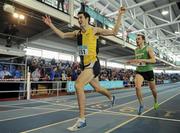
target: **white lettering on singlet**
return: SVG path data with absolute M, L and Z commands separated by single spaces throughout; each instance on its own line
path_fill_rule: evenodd
M 138 63 L 137 66 L 146 66 L 146 63 L 142 62 L 143 63 Z

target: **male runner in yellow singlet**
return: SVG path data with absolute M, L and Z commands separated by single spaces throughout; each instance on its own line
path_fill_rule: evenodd
M 66 38 L 77 38 L 78 47 L 79 55 L 81 60 L 80 64 L 81 64 L 82 71 L 80 75 L 78 77 L 75 83 L 75 86 L 76 90 L 79 109 L 80 115 L 79 113 L 79 117 L 77 121 L 73 126 L 68 128 L 68 130 L 75 131 L 86 126 L 85 113 L 85 99 L 84 86 L 89 83 L 95 90 L 95 91 L 100 93 L 108 97 L 108 99 L 112 102 L 112 106 L 115 102 L 115 97 L 111 95 L 111 93 L 107 90 L 100 87 L 98 76 L 100 73 L 100 65 L 99 60 L 97 56 L 98 51 L 97 46 L 97 39 L 98 35 L 104 35 L 106 36 L 111 35 L 115 35 L 118 33 L 121 23 L 121 17 L 125 12 L 125 8 L 121 7 L 119 10 L 117 21 L 113 29 L 112 30 L 104 29 L 97 27 L 93 27 L 89 24 L 90 20 L 90 16 L 88 13 L 84 12 L 79 12 L 78 15 L 78 21 L 80 26 L 80 30 L 76 30 L 72 32 L 67 32 L 65 33 L 55 27 L 51 21 L 50 17 L 48 16 L 44 16 L 43 19 L 44 23 L 48 25 L 59 37 L 63 39 Z

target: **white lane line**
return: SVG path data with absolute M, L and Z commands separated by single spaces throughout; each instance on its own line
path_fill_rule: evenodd
M 0 111 L 0 113 L 3 112 L 11 112 L 21 110 L 25 109 L 24 110 L 28 108 L 29 107 L 25 107 L 19 106 L 17 105 L 22 105 L 29 104 L 38 103 L 39 100 L 38 100 L 33 99 L 29 100 L 29 102 L 21 103 L 17 104 L 17 103 L 6 105 L 0 105 L 0 106 L 5 107 L 17 107 L 21 109 L 16 109 L 4 111 Z M 106 100 L 100 100 L 102 101 L 95 102 L 91 102 L 85 106 L 88 106 L 92 104 L 97 104 L 108 101 Z M 132 93 L 133 88 L 132 90 L 131 88 L 131 91 L 124 92 L 126 93 L 124 94 L 126 95 L 120 98 L 124 98 L 135 95 L 136 94 L 131 95 L 133 94 L 128 95 L 125 94 L 131 93 Z M 39 107 L 44 107 L 48 106 L 47 107 L 51 105 L 41 105 L 37 107 L 31 107 L 29 108 L 42 109 Z M 45 99 L 41 100 L 40 98 L 41 102 L 50 103 L 52 105 L 51 101 L 46 101 L 46 99 L 44 100 Z M 62 101 L 67 100 L 72 97 L 67 98 L 67 97 L 63 99 L 61 99 Z M 49 98 L 49 100 L 53 100 L 53 98 Z M 119 90 L 123 92 L 123 91 L 127 91 L 125 90 Z M 62 104 L 62 106 L 67 106 L 64 104 Z M 44 109 L 49 109 L 47 108 L 41 108 Z M 57 99 L 58 98 L 54 99 L 57 100 Z M 164 89 L 163 87 L 162 89 Z M 75 105 L 74 107 L 76 107 Z M 55 110 L 54 108 L 53 110 Z
M 140 115 L 125 113 L 119 112 L 109 111 L 100 112 L 103 114 L 104 113 L 105 114 L 118 115 L 130 116 L 134 117 L 138 116 L 140 118 L 145 118 L 158 120 L 171 121 L 176 122 L 180 122 L 180 120 L 176 119 L 167 118 L 157 117 L 149 116 L 143 115 L 145 116 Z
M 121 97 L 117 99 L 122 99 L 122 98 L 125 98 L 130 96 L 135 96 L 136 94 L 135 94 L 135 90 L 126 92 L 123 94 L 120 93 L 120 95 L 123 95 L 123 96 L 116 96 L 116 97 Z M 88 104 L 86 104 L 86 106 L 91 105 L 91 104 L 99 104 L 99 103 L 106 102 L 110 100 L 101 100 L 97 102 L 88 102 Z M 151 92 L 149 92 L 149 88 L 146 87 L 146 90 L 143 91 L 144 94 L 149 94 L 150 93 L 151 94 Z M 168 90 L 169 87 L 166 88 L 159 88 L 159 90 L 158 91 L 160 91 L 165 89 L 165 91 Z M 158 92 L 161 93 L 161 92 Z M 133 93 L 131 94 L 131 93 Z M 130 93 L 130 94 L 129 93 Z M 129 95 L 128 95 L 129 94 Z M 93 97 L 94 98 L 94 97 Z M 69 102 L 70 103 L 70 102 Z M 71 102 L 72 103 L 72 102 Z M 77 102 L 76 103 L 77 103 Z
M 0 106 L 5 107 L 17 107 L 20 109 L 16 109 L 4 111 L 0 111 L 0 114 L 4 112 L 12 112 L 21 110 L 30 109 L 47 109 L 56 111 L 60 111 L 57 109 L 48 108 L 48 107 L 49 106 L 54 105 L 58 105 L 62 106 L 69 107 L 67 110 L 71 109 L 72 108 L 78 108 L 77 104 L 76 106 L 74 105 L 61 104 L 57 103 L 52 103 L 51 101 L 47 101 L 42 99 L 41 101 L 41 99 L 39 100 L 31 99 L 30 102 L 26 103 L 14 104 L 4 105 L 0 105 Z M 41 105 L 36 107 L 29 107 L 17 106 L 19 105 L 23 105 L 28 104 L 39 103 L 37 102 L 43 103 L 47 103 L 51 105 Z M 102 103 L 108 101 L 106 100 L 102 100 L 98 102 L 93 102 L 86 105 L 87 106 L 91 105 L 92 104 L 97 104 Z M 101 110 L 90 108 L 85 108 L 93 111 L 101 111 Z M 135 95 L 135 94 L 132 95 L 131 93 L 130 95 L 126 95 L 120 98 L 124 98 Z M 47 107 L 47 108 L 43 108 L 46 107 Z
M 28 104 L 37 103 L 38 100 L 39 102 L 39 100 L 31 99 L 29 100 L 27 101 L 29 102 L 19 103 L 12 103 L 6 104 L 6 106 L 10 105 L 15 106 Z M 52 101 L 53 103 L 53 100 L 58 100 L 57 97 L 54 98 L 50 97 L 52 98 L 47 98 L 41 99 L 43 98 L 39 99 L 42 101 L 44 100 L 44 101 L 48 100 L 50 103 Z M 71 100 L 72 97 L 66 97 L 63 99 L 60 100 L 62 101 L 67 100 Z M 124 95 L 125 94 L 129 94 L 127 93 L 133 92 L 131 93 L 135 92 L 134 89 L 129 89 L 132 91 L 128 91 L 123 94 Z M 168 89 L 169 87 L 170 86 L 165 86 L 168 88 L 159 88 L 159 90 Z M 118 90 L 123 92 L 127 90 Z M 0 104 L 0 106 L 5 106 L 2 104 Z M 108 100 L 104 100 L 102 101 L 106 101 Z M 120 93 L 119 93 L 120 95 L 122 94 Z M 23 100 L 26 101 L 28 100 Z M 146 86 L 145 88 L 147 88 Z M 94 98 L 93 96 L 92 98 Z
M 69 107 L 75 108 L 73 107 L 77 108 L 79 106 L 75 105 L 68 105 L 65 103 L 66 104 L 54 103 L 48 101 L 38 100 L 39 101 L 44 103 L 48 103 L 52 105 L 59 105 Z M 94 104 L 99 104 L 104 102 L 108 102 L 110 100 L 100 100 L 102 101 L 94 102 L 87 104 L 85 105 L 88 106 Z M 130 95 L 126 95 L 119 98 L 118 99 L 126 98 L 127 97 L 134 96 L 137 94 L 128 94 Z M 120 104 L 120 106 L 118 106 L 119 107 L 121 107 L 121 105 L 123 106 L 127 104 L 127 103 L 123 104 Z M 168 91 L 172 91 L 170 90 L 166 90 L 162 92 L 159 93 L 162 93 Z M 144 94 L 147 94 L 152 93 L 148 91 Z M 91 108 L 85 108 L 88 109 L 93 109 Z M 117 106 L 116 105 L 115 109 L 117 107 Z M 33 101 L 35 101 L 34 98 Z M 45 104 L 44 106 L 46 106 Z M 111 109 L 110 107 L 109 109 Z M 133 101 L 134 103 L 134 100 Z
M 34 116 L 42 115 L 50 113 L 52 113 L 60 111 L 64 111 L 64 110 L 73 112 L 73 111 L 66 109 L 60 109 L 58 110 L 57 110 L 53 111 L 55 110 L 46 112 L 34 114 L 21 116 L 17 117 L 9 118 L 0 120 L 0 122 L 12 120 L 23 118 Z
M 51 113 L 60 111 L 64 110 L 68 110 L 76 107 L 78 106 L 73 106 L 61 104 L 57 104 L 60 105 L 70 107 L 66 109 L 62 109 L 50 111 L 46 112 L 40 113 L 29 115 L 16 117 L 4 119 L 0 120 L 0 123 L 2 121 L 13 120 L 17 119 L 24 118 L 32 116 L 37 116 L 38 115 Z M 133 100 L 133 101 L 119 105 L 118 107 L 124 106 L 124 105 L 136 102 L 138 100 Z M 102 112 L 103 110 L 98 109 L 86 108 L 87 109 L 91 109 L 89 110 L 95 111 Z M 172 91 L 175 91 L 173 90 L 166 90 L 168 91 L 164 91 L 160 93 L 158 94 L 160 94 Z M 112 108 L 108 108 L 105 110 L 104 111 L 109 110 L 107 109 L 118 108 L 116 107 L 110 107 Z M 145 99 L 151 97 L 151 95 L 144 98 Z M 25 107 L 25 109 L 30 108 L 34 108 L 32 107 Z M 12 106 L 15 107 L 17 106 Z
M 18 102 L 14 103 L 6 104 L 6 105 L 0 104 L 0 106 L 9 106 L 7 105 L 12 106 L 16 106 L 21 105 L 30 104 L 35 103 L 33 101 L 29 100 L 22 100 L 26 102 L 21 103 L 16 103 Z M 37 103 L 37 102 L 36 101 L 36 103 Z
M 47 106 L 53 105 L 57 105 L 73 108 L 77 108 L 78 106 L 69 105 L 65 104 L 53 103 L 51 101 L 47 101 L 43 99 L 41 100 L 42 99 L 34 100 L 36 99 L 31 99 L 29 103 L 12 104 L 6 105 L 0 105 L 0 106 L 5 107 L 17 107 L 21 109 L 16 109 L 5 111 L 0 111 L 0 113 L 3 112 L 9 112 L 13 111 L 11 112 L 15 111 L 32 108 L 39 109 L 47 109 L 49 108 L 44 108 L 45 107 L 49 107 Z M 38 102 L 43 103 L 47 103 L 51 105 L 48 105 L 41 105 L 37 107 L 29 107 L 17 106 L 19 105 L 23 105 L 27 104 L 38 103 Z M 107 100 L 103 100 L 96 102 L 92 102 L 88 104 L 85 105 L 88 106 L 92 104 L 98 104 L 109 101 Z M 130 96 L 134 96 L 135 94 L 126 95 L 131 92 L 132 93 L 131 91 L 128 92 L 124 95 L 126 96 L 124 96 L 119 99 L 128 97 Z M 85 108 L 88 109 L 96 111 L 101 111 L 99 110 L 98 110 L 90 108 Z M 41 108 L 42 106 L 43 108 Z M 53 110 L 55 110 L 54 108 Z M 148 92 L 147 93 L 148 95 Z M 52 111 L 52 108 L 51 109 Z
M 55 123 L 47 125 L 37 128 L 36 128 L 29 130 L 21 132 L 19 133 L 27 133 L 39 130 L 50 127 L 54 126 L 67 122 L 77 119 L 77 118 L 78 117 L 74 118 L 62 121 Z M 89 116 L 97 114 L 99 112 L 94 112 L 92 113 L 85 116 Z
M 42 109 L 46 110 L 44 109 L 49 110 L 57 110 L 57 111 L 60 109 L 51 108 L 49 107 L 48 109 L 48 106 L 53 106 L 51 105 L 44 105 L 32 107 L 21 107 L 23 106 L 19 107 L 21 106 L 9 105 L 4 105 L 1 107 L 10 107 L 19 108 L 17 109 L 8 110 L 0 111 L 0 114 L 6 112 L 4 113 L 9 112 L 13 112 L 22 110 L 31 109 L 39 109 L 44 110 Z
M 71 119 L 70 119 L 63 121 L 51 124 L 40 127 L 25 131 L 21 132 L 22 133 L 28 133 L 34 131 L 40 130 L 45 128 L 54 126 L 60 124 L 73 120 L 77 119 L 78 118 L 73 118 Z M 98 109 L 94 109 L 100 112 L 94 112 L 87 115 L 86 116 L 97 114 L 100 114 L 104 112 L 102 111 L 107 111 L 109 108 L 105 110 L 101 110 L 99 111 Z M 158 94 L 162 94 L 173 91 L 178 91 L 176 90 L 166 90 L 168 91 L 164 91 Z M 125 124 L 137 118 L 138 116 L 139 118 L 139 115 L 123 123 Z M 152 95 L 150 96 L 148 96 L 143 99 L 146 99 L 152 97 Z M 138 100 L 133 100 L 133 102 L 132 101 L 128 103 L 130 103 L 136 102 Z M 143 114 L 149 111 L 149 110 L 153 110 L 152 109 L 151 107 L 150 109 L 144 112 Z M 160 104 L 164 103 L 165 102 L 161 102 Z
M 134 100 L 133 101 L 122 104 L 119 105 L 114 107 L 108 108 L 104 110 L 99 109 L 95 109 L 86 107 L 86 109 L 88 109 L 94 111 L 101 111 L 99 112 L 104 111 L 109 109 L 113 109 L 118 108 L 127 104 L 130 104 L 139 101 L 137 100 L 138 99 Z M 50 104 L 54 105 L 58 105 L 72 108 L 78 108 L 78 106 L 70 105 L 63 104 L 57 103 L 53 104 L 55 103 L 50 103 Z M 159 93 L 160 94 L 164 94 L 164 93 L 173 91 L 175 90 L 167 90 Z M 120 98 L 124 98 L 135 95 L 135 94 L 131 95 L 130 95 L 122 97 Z M 151 95 L 147 96 L 143 98 L 145 99 L 153 96 Z M 97 102 L 93 104 L 98 104 L 103 102 L 105 101 L 100 101 L 102 102 Z M 40 102 L 45 102 L 46 103 L 46 101 L 42 101 Z M 50 102 L 47 102 L 48 103 Z
M 110 133 L 115 130 L 123 126 L 136 119 L 140 117 L 141 116 L 135 116 L 134 118 L 130 119 L 125 122 L 124 122 L 109 130 L 104 133 Z M 180 94 L 179 92 L 178 94 L 176 94 L 169 98 L 158 104 L 160 105 L 170 100 L 176 96 Z M 142 113 L 142 115 L 152 110 L 153 108 L 154 107 L 151 108 L 146 111 Z
M 115 109 L 123 106 L 129 104 L 133 103 L 138 102 L 138 99 L 134 100 L 133 101 L 122 104 L 115 106 L 111 108 L 108 109 Z M 169 92 L 173 92 L 175 90 L 171 89 L 173 90 L 168 90 L 158 93 L 159 94 L 157 95 L 162 94 Z M 150 95 L 145 97 L 142 99 L 146 99 L 152 97 L 152 95 Z M 176 91 L 177 91 L 177 90 L 176 89 Z

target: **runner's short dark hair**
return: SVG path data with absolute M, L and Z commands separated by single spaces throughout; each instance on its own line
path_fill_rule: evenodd
M 88 18 L 88 23 L 90 23 L 90 16 L 87 12 L 83 12 L 82 11 L 78 12 L 78 15 L 81 14 L 83 14 L 85 18 Z

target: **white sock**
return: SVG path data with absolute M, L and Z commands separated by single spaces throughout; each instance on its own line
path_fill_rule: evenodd
M 79 118 L 80 121 L 84 122 L 85 120 L 85 118 Z

